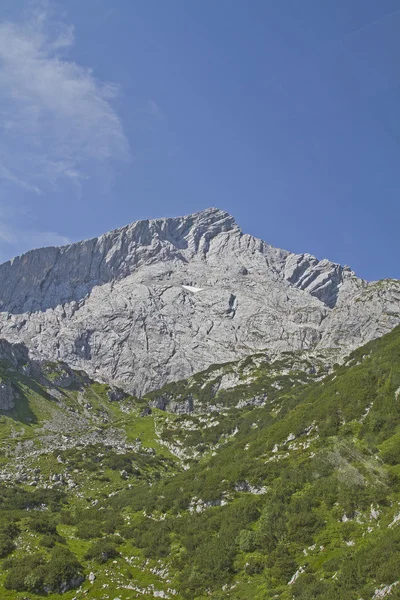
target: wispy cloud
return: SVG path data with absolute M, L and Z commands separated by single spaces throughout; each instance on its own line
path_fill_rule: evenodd
M 30 184 L 20 178 L 12 172 L 4 165 L 0 163 L 0 179 L 10 182 L 26 190 L 31 191 L 37 194 L 41 194 L 39 188 L 35 185 Z
M 96 165 L 129 158 L 129 146 L 119 118 L 111 104 L 119 91 L 116 85 L 98 80 L 90 69 L 68 59 L 68 52 L 74 44 L 74 27 L 50 19 L 46 11 L 38 10 L 24 23 L 0 22 L 0 180 L 37 194 L 50 186 L 58 185 L 63 178 L 75 184 L 88 177 Z
M 164 119 L 165 118 L 165 114 L 154 99 L 150 99 L 148 102 L 147 107 L 147 111 L 150 116 L 156 118 L 160 119 Z

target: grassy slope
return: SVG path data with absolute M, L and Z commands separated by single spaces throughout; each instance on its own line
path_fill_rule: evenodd
M 229 364 L 221 369 L 225 373 L 231 369 L 247 374 L 234 389 L 214 393 L 217 368 L 151 395 L 149 401 L 167 393 L 183 402 L 189 394 L 205 406 L 220 403 L 219 412 L 204 418 L 200 415 L 169 415 L 155 409 L 150 417 L 139 417 L 143 404 L 129 398 L 120 404 L 107 402 L 106 388 L 97 384 L 86 385 L 85 397 L 97 414 L 108 418 L 102 428 L 123 431 L 128 442 L 141 438 L 142 445 L 136 449 L 106 448 L 100 442 L 25 460 L 31 469 L 38 464 L 45 475 L 39 487 L 50 474 L 71 472 L 77 487 L 58 486 L 66 492 L 64 500 L 47 511 L 65 542 L 55 546 L 67 546 L 77 555 L 87 574 L 92 570 L 97 577 L 93 585 L 86 581 L 81 592 L 91 598 L 151 598 L 154 589 L 183 599 L 230 598 L 237 600 L 277 598 L 372 599 L 376 589 L 399 580 L 400 536 L 400 456 L 400 328 L 354 352 L 347 362 L 322 379 L 322 365 L 316 359 L 299 367 L 297 358 L 289 355 L 282 365 L 264 363 L 257 357 L 237 368 Z M 14 459 L 4 455 L 22 439 L 40 446 L 40 427 L 52 412 L 69 417 L 68 405 L 78 412 L 77 392 L 66 392 L 63 402 L 50 401 L 45 390 L 25 380 L 23 413 L 1 418 L 0 435 L 3 450 L 2 465 L 10 465 Z M 52 551 L 40 545 L 43 535 L 32 529 L 29 512 L 23 508 L 13 514 L 0 502 L 1 524 L 15 517 L 20 527 L 13 556 L 20 556 L 29 547 L 50 556 Z M 112 543 L 119 555 L 102 564 L 84 557 L 93 540 L 104 538 Z M 191 457 L 189 470 L 182 470 L 165 446 L 177 444 Z M 235 408 L 239 400 L 267 393 L 264 406 Z M 2 598 L 25 598 L 28 593 L 1 590 Z M 100 428 L 101 421 L 88 417 L 87 427 Z M 387 597 L 400 598 L 400 584 Z M 25 482 L 13 488 L 33 492 Z M 77 594 L 71 591 L 62 596 L 68 600 Z M 317 364 L 316 372 L 308 373 L 309 367 Z M 120 474 L 124 467 L 128 472 L 126 480 Z

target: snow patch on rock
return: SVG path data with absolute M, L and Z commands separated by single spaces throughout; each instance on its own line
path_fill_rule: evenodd
M 182 288 L 192 293 L 197 293 L 203 290 L 205 288 L 200 288 L 192 286 L 184 285 L 182 285 Z

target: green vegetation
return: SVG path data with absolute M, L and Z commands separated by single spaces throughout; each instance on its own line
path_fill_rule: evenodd
M 41 554 L 34 554 L 22 556 L 17 558 L 9 559 L 4 566 L 8 571 L 4 586 L 7 590 L 26 591 L 37 593 L 59 592 L 62 593 L 82 582 L 82 567 L 74 555 L 68 549 L 60 547 L 55 547 L 48 560 Z
M 187 381 L 177 382 L 139 401 L 131 397 L 111 404 L 107 398 L 108 386 L 89 382 L 80 375 L 54 398 L 44 380 L 28 378 L 3 364 L 2 376 L 18 390 L 34 420 L 28 422 L 18 409 L 0 421 L 0 468 L 11 476 L 0 484 L 0 597 L 10 600 L 41 597 L 72 599 L 77 593 L 101 600 L 152 597 L 154 591 L 182 600 L 228 599 L 237 600 L 371 599 L 384 586 L 387 598 L 399 598 L 400 524 L 400 327 L 391 333 L 359 349 L 328 373 L 325 369 L 326 355 L 307 357 L 289 353 L 271 364 L 262 353 L 235 364 L 214 366 Z M 169 413 L 156 408 L 148 416 L 141 416 L 144 405 L 156 405 L 162 397 L 175 407 L 191 402 L 202 411 L 186 414 Z M 53 437 L 51 444 L 41 428 L 45 422 Z M 234 386 L 220 385 L 232 378 Z

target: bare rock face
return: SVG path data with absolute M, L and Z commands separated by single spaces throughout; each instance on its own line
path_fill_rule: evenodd
M 59 248 L 46 248 L 32 251 L 0 266 L 0 336 L 12 342 L 25 342 L 33 358 L 64 361 L 74 368 L 85 370 L 90 376 L 112 383 L 137 394 L 159 388 L 167 382 L 184 378 L 215 363 L 231 361 L 266 348 L 276 351 L 337 347 L 346 352 L 389 331 L 400 322 L 400 281 L 392 280 L 369 283 L 360 279 L 348 268 L 306 254 L 297 255 L 281 250 L 242 232 L 229 214 L 216 208 L 185 217 L 137 222 L 94 239 Z
M 0 410 L 4 411 L 8 411 L 13 409 L 15 405 L 14 393 L 12 387 L 9 383 L 5 382 L 0 382 Z
M 112 388 L 108 390 L 107 395 L 111 403 L 112 402 L 118 402 L 126 398 L 127 394 L 122 390 L 118 388 Z

